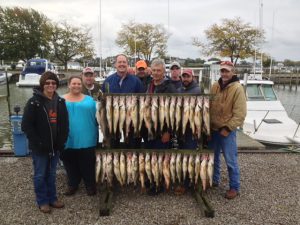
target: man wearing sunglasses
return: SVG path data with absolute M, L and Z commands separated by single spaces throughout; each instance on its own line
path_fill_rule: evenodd
M 213 84 L 211 92 L 214 96 L 210 106 L 211 118 L 212 138 L 209 145 L 214 149 L 215 156 L 214 157 L 214 165 L 213 186 L 218 186 L 220 181 L 220 155 L 222 151 L 226 163 L 229 176 L 229 190 L 225 193 L 225 198 L 232 199 L 238 195 L 240 190 L 240 174 L 238 162 L 236 136 L 236 129 L 242 125 L 246 116 L 246 99 L 243 87 L 241 85 L 236 75 L 234 74 L 235 70 L 233 63 L 227 61 L 220 63 L 220 72 L 221 76 L 219 80 Z

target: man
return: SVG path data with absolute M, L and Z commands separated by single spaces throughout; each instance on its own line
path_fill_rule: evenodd
M 150 75 L 147 72 L 147 65 L 145 61 L 144 60 L 140 60 L 136 62 L 136 75 L 141 81 L 143 85 L 143 92 L 146 92 L 147 90 L 147 88 L 150 83 L 152 79 Z
M 240 174 L 237 154 L 236 131 L 237 127 L 241 126 L 246 116 L 246 99 L 243 88 L 239 82 L 239 80 L 235 74 L 234 76 L 234 66 L 230 61 L 224 61 L 220 65 L 221 78 L 213 84 L 211 92 L 214 96 L 210 107 L 211 117 L 212 139 L 210 144 L 212 144 L 215 152 L 214 161 L 214 169 L 213 182 L 214 186 L 218 186 L 220 181 L 220 154 L 222 150 L 227 166 L 229 177 L 229 190 L 225 193 L 225 198 L 232 199 L 238 195 L 240 190 Z
M 170 68 L 171 79 L 173 84 L 174 84 L 176 89 L 180 89 L 182 85 L 182 83 L 180 77 L 181 71 L 181 67 L 179 63 L 175 61 L 171 63 Z
M 100 89 L 100 85 L 97 83 L 95 83 L 95 75 L 94 71 L 91 67 L 87 67 L 85 68 L 84 68 L 81 75 L 83 83 L 82 89 L 82 93 L 86 95 L 88 95 L 94 98 L 95 100 L 98 96 L 98 94 Z
M 102 91 L 106 93 L 140 93 L 143 91 L 143 87 L 141 81 L 135 76 L 128 73 L 128 60 L 126 56 L 122 54 L 120 54 L 116 56 L 115 68 L 116 68 L 117 72 L 111 75 L 107 78 L 105 80 L 102 86 Z
M 191 69 L 184 69 L 182 75 L 181 74 L 182 82 L 182 87 L 180 88 L 180 92 L 183 93 L 200 94 L 201 92 L 201 90 L 199 84 L 196 83 L 193 76 L 194 76 L 193 70 Z

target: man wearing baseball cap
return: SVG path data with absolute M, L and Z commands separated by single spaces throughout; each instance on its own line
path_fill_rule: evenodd
M 182 87 L 180 88 L 180 92 L 183 93 L 201 94 L 201 90 L 199 84 L 196 83 L 194 79 L 194 73 L 192 69 L 184 69 L 181 76 L 182 82 Z
M 144 60 L 140 60 L 136 62 L 136 72 L 137 78 L 138 76 L 141 81 L 143 86 L 143 92 L 146 92 L 147 90 L 148 85 L 150 84 L 152 79 L 150 75 L 146 73 L 147 68 L 147 64 Z
M 99 90 L 100 90 L 100 86 L 99 84 L 95 82 L 95 75 L 94 71 L 91 67 L 88 67 L 84 68 L 81 75 L 82 75 L 82 79 L 83 83 L 82 92 L 83 94 L 88 95 L 94 98 L 95 100 L 98 96 Z
M 208 145 L 214 149 L 214 165 L 213 186 L 218 187 L 220 180 L 220 156 L 222 151 L 226 163 L 229 176 L 229 190 L 225 193 L 225 198 L 232 199 L 238 195 L 240 190 L 240 174 L 237 154 L 236 131 L 237 127 L 241 127 L 245 119 L 247 110 L 246 107 L 246 99 L 244 90 L 239 81 L 238 77 L 234 74 L 235 68 L 232 62 L 226 61 L 220 63 L 220 72 L 221 76 L 219 80 L 212 85 L 211 94 L 214 96 L 211 102 L 210 110 L 211 122 L 211 127 L 212 131 L 211 136 L 211 140 Z
M 176 89 L 177 89 L 181 88 L 182 84 L 180 77 L 181 72 L 181 68 L 180 64 L 176 61 L 175 61 L 171 63 L 170 68 L 170 75 L 172 82 L 174 85 Z

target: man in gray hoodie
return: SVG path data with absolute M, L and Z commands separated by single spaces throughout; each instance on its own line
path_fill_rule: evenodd
M 191 69 L 184 69 L 181 76 L 182 78 L 182 86 L 179 90 L 180 93 L 184 93 L 199 94 L 201 93 L 201 90 L 199 84 L 196 83 L 193 78 L 193 70 Z

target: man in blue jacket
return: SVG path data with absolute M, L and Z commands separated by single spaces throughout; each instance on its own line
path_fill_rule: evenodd
M 116 68 L 117 72 L 108 77 L 104 82 L 102 86 L 102 91 L 105 93 L 142 93 L 143 91 L 143 86 L 139 78 L 133 75 L 128 73 L 128 61 L 127 57 L 123 54 L 120 54 L 116 56 L 115 68 Z

